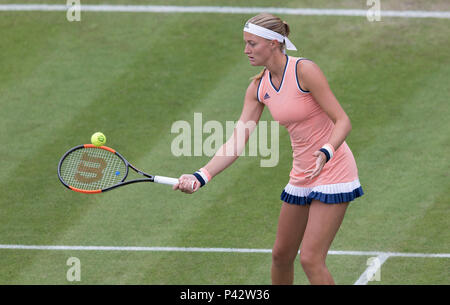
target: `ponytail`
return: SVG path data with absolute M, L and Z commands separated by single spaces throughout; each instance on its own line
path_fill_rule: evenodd
M 250 80 L 254 81 L 258 81 L 261 80 L 261 79 L 263 76 L 266 69 L 265 67 L 262 71 L 250 78 Z

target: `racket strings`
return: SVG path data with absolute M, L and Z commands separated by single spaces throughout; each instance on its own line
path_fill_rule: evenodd
M 95 190 L 108 188 L 122 181 L 126 175 L 127 167 L 123 160 L 113 153 L 109 151 L 99 148 L 82 148 L 72 152 L 64 159 L 60 169 L 61 177 L 66 183 L 67 185 L 84 190 Z

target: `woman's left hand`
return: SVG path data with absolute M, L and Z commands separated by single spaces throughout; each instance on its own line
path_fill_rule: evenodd
M 316 161 L 316 167 L 313 169 L 304 171 L 305 174 L 311 173 L 305 177 L 308 179 L 312 179 L 311 180 L 318 176 L 322 170 L 326 162 L 326 157 L 324 153 L 320 151 L 317 151 L 312 154 L 317 158 Z

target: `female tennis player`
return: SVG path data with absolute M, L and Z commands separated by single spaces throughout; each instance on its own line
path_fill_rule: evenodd
M 292 284 L 294 279 L 294 262 L 300 247 L 300 262 L 311 284 L 335 284 L 325 262 L 329 248 L 341 224 L 349 202 L 363 195 L 356 164 L 352 153 L 345 141 L 352 127 L 348 117 L 333 94 L 323 73 L 313 61 L 303 58 L 292 57 L 285 54 L 285 50 L 296 50 L 295 46 L 288 38 L 289 26 L 279 18 L 270 14 L 261 14 L 249 19 L 244 28 L 245 52 L 252 66 L 264 66 L 262 72 L 253 78 L 246 92 L 242 113 L 233 134 L 206 165 L 191 175 L 181 175 L 179 182 L 173 189 L 192 194 L 233 163 L 241 153 L 253 129 L 245 131 L 250 122 L 258 122 L 266 105 L 274 119 L 287 128 L 289 133 L 293 152 L 293 163 L 289 182 L 281 193 L 282 202 L 276 238 L 273 248 L 271 275 L 273 284 Z M 197 186 L 192 190 L 192 181 L 198 181 Z M 245 141 L 240 141 L 238 135 L 245 135 Z

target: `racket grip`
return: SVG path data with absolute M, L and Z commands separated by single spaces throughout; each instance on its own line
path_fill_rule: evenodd
M 161 176 L 154 176 L 154 182 L 162 184 L 170 185 L 174 185 L 178 183 L 178 179 L 174 178 L 167 177 Z

